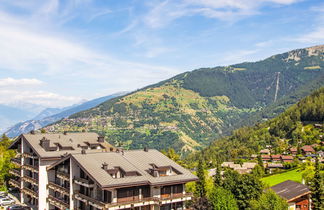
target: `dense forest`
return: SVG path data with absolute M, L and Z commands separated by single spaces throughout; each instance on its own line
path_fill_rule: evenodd
M 323 53 L 324 46 L 315 47 L 296 50 L 273 56 L 262 61 L 245 63 L 222 67 L 206 68 L 183 73 L 172 78 L 136 91 L 124 96 L 109 100 L 96 107 L 73 115 L 45 128 L 49 131 L 80 131 L 85 130 L 94 131 L 106 136 L 110 143 L 122 145 L 126 148 L 133 149 L 147 147 L 159 149 L 165 149 L 170 146 L 183 153 L 200 149 L 209 145 L 213 140 L 229 134 L 235 129 L 245 125 L 250 125 L 275 116 L 300 99 L 323 85 L 324 75 L 323 71 L 324 65 Z
M 317 123 L 323 124 L 324 118 L 324 87 L 322 87 L 289 108 L 286 111 L 275 118 L 251 127 L 243 127 L 234 131 L 232 135 L 227 137 L 222 138 L 212 143 L 200 153 L 208 163 L 216 160 L 223 161 L 232 159 L 236 159 L 244 157 L 249 157 L 253 154 L 256 154 L 267 145 L 272 145 L 277 153 L 281 153 L 286 150 L 291 146 L 300 147 L 307 144 L 308 145 L 321 142 L 323 138 L 323 128 L 317 128 L 313 125 Z M 191 158 L 194 162 L 197 156 L 188 156 L 189 163 Z

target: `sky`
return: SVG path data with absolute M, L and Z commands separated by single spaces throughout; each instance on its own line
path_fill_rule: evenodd
M 0 0 L 0 104 L 30 103 L 50 107 L 61 107 L 73 104 L 85 99 L 87 100 L 123 91 L 131 91 L 171 77 L 183 72 L 205 67 L 213 67 L 221 65 L 229 65 L 246 61 L 256 61 L 286 51 L 320 44 L 324 44 L 324 4 L 322 0 L 61 0 Z

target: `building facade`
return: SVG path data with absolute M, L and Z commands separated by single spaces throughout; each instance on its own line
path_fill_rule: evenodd
M 115 149 L 95 133 L 66 133 L 62 134 L 23 134 L 9 148 L 17 150 L 17 157 L 11 161 L 18 167 L 9 172 L 14 176 L 8 183 L 20 190 L 20 200 L 34 209 L 44 210 L 69 209 L 91 210 L 102 209 L 153 209 L 185 209 L 185 201 L 190 200 L 193 196 L 185 192 L 184 183 L 198 180 L 195 176 L 156 150 L 144 150 L 124 151 L 120 149 Z

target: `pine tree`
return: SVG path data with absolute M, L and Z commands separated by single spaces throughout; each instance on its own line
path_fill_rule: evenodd
M 197 196 L 201 197 L 201 198 L 206 196 L 206 180 L 204 170 L 204 162 L 202 158 L 200 158 L 198 163 L 197 172 L 197 176 L 199 179 L 196 184 L 196 192 Z
M 312 183 L 311 187 L 312 193 L 312 198 L 314 210 L 320 210 L 323 204 L 323 198 L 322 200 L 323 194 L 323 181 L 320 172 L 320 167 L 318 157 L 316 158 L 315 167 L 315 174 Z
M 222 180 L 221 171 L 221 167 L 219 163 L 220 162 L 217 162 L 215 174 L 214 179 L 214 183 L 215 187 L 221 187 L 222 185 Z

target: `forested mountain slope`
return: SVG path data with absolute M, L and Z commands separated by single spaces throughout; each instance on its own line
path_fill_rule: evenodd
M 203 150 L 202 154 L 208 162 L 215 160 L 223 161 L 237 158 L 248 157 L 252 154 L 256 154 L 267 145 L 272 145 L 276 153 L 280 154 L 291 146 L 300 147 L 304 145 L 319 144 L 323 139 L 324 133 L 323 128 L 314 126 L 316 123 L 323 126 L 324 118 L 324 87 L 322 87 L 289 108 L 283 113 L 276 117 L 266 122 L 250 127 L 243 127 L 234 131 L 232 135 L 215 141 L 209 146 Z M 194 162 L 197 157 L 193 157 Z
M 168 80 L 147 87 L 124 96 L 109 100 L 91 109 L 77 113 L 66 119 L 45 128 L 50 131 L 61 131 L 66 130 L 73 131 L 90 130 L 98 132 L 106 136 L 111 143 L 122 145 L 126 148 L 140 148 L 146 146 L 158 149 L 172 147 L 179 151 L 193 150 L 207 145 L 213 140 L 229 133 L 234 129 L 249 122 L 257 120 L 265 116 L 271 116 L 274 111 L 279 112 L 295 102 L 306 94 L 323 85 L 323 79 L 324 57 L 324 45 L 295 50 L 274 56 L 258 62 L 248 62 L 224 67 L 206 68 L 196 70 L 178 75 Z M 280 103 L 280 109 L 270 108 L 256 119 L 250 119 L 275 103 Z

